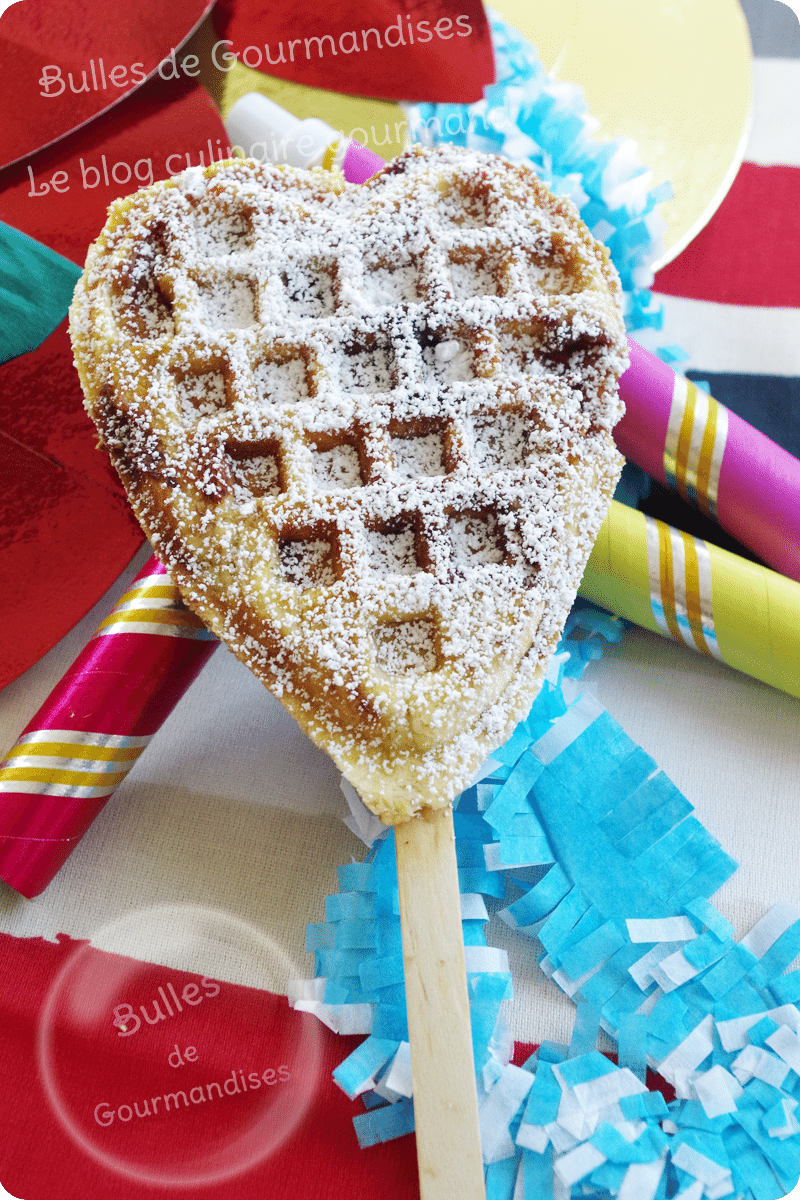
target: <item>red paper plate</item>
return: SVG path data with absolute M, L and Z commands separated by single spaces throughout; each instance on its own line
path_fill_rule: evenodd
M 295 0 L 221 0 L 213 18 L 220 37 L 215 55 L 223 70 L 232 53 L 248 66 L 297 83 L 351 94 L 395 100 L 468 103 L 482 99 L 484 86 L 494 81 L 494 64 L 490 32 L 480 0 L 376 0 L 339 0 L 334 11 L 328 0 L 309 0 L 299 7 Z
M 4 621 L 0 627 L 0 686 L 4 686 L 39 658 L 78 622 L 116 579 L 143 540 L 108 460 L 96 447 L 96 433 L 85 413 L 65 321 L 37 350 L 0 365 L 0 504 L 1 600 Z M 174 154 L 173 169 L 208 158 L 208 142 L 224 137 L 224 127 L 208 95 L 199 87 L 164 83 L 157 79 L 99 120 L 0 175 L 0 218 L 80 264 L 104 222 L 109 201 L 132 190 L 131 183 L 112 179 L 113 165 L 151 161 L 155 177 L 169 173 L 164 163 Z M 93 167 L 100 173 L 95 187 L 83 186 L 83 174 Z M 107 185 L 103 173 L 103 159 L 109 170 Z M 63 191 L 51 186 L 55 174 Z M 32 196 L 29 169 L 36 183 Z M 37 192 L 50 180 L 44 195 Z
M 92 0 L 92 4 L 79 4 L 72 0 L 25 0 L 10 7 L 3 15 L 0 27 L 0 60 L 6 67 L 0 74 L 0 125 L 3 130 L 3 148 L 0 152 L 0 168 L 22 159 L 86 123 L 136 89 L 167 59 L 162 69 L 163 76 L 184 70 L 180 54 L 173 67 L 169 54 L 184 41 L 212 7 L 210 0 L 172 0 L 168 5 L 155 0 L 139 0 L 134 4 L 120 4 L 110 0 Z
M 52 647 L 90 608 L 119 575 L 144 539 L 121 493 L 96 482 L 89 473 L 69 469 L 19 443 L 0 430 L 0 475 L 3 479 L 3 493 L 0 502 L 0 554 L 3 563 L 2 596 L 3 625 L 0 634 L 0 687 L 11 681 Z M 5 392 L 7 365 L 0 369 L 0 388 Z M 65 336 L 63 327 L 52 337 Z M 52 338 L 45 345 L 47 358 Z
M 88 246 L 103 228 L 109 203 L 149 182 L 176 173 L 188 165 L 208 164 L 210 151 L 219 152 L 219 143 L 228 143 L 220 115 L 203 87 L 183 82 L 163 81 L 157 77 L 101 118 L 24 161 L 0 172 L 0 218 L 82 266 Z

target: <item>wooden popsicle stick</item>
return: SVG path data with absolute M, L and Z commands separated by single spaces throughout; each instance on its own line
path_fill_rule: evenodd
M 459 895 L 452 810 L 440 810 L 395 827 L 400 911 L 403 944 L 418 1164 L 421 1200 L 484 1200 L 485 1193 Z

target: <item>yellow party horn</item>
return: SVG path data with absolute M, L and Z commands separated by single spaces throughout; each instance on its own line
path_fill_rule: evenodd
M 795 697 L 800 697 L 800 583 L 614 501 L 602 526 L 581 584 L 580 595 L 617 615 L 718 660 Z

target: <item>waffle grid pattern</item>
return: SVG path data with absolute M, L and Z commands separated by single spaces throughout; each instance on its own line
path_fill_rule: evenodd
M 341 764 L 388 754 L 455 760 L 480 759 L 473 730 L 499 704 L 526 655 L 540 671 L 569 605 L 619 466 L 609 431 L 620 412 L 615 383 L 625 358 L 617 285 L 605 253 L 580 225 L 568 203 L 554 199 L 529 171 L 449 149 L 409 153 L 370 184 L 355 190 L 330 177 L 233 162 L 150 189 L 116 212 L 88 263 L 86 286 L 73 310 L 73 335 L 89 404 L 143 523 L 160 552 L 180 541 L 170 563 L 194 607 L 224 614 L 220 631 L 293 710 Z M 318 698 L 339 689 L 348 699 L 333 718 Z M 448 752 L 459 726 L 470 729 L 470 752 Z M 408 810 L 383 794 L 394 762 L 380 786 L 384 817 Z M 82 351 L 81 333 L 92 325 L 92 352 Z M 488 725 L 506 728 L 508 713 L 497 710 Z M 253 609 L 230 622 L 232 606 Z

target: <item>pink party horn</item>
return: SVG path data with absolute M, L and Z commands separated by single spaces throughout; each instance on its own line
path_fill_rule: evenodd
M 0 877 L 25 897 L 37 896 L 48 885 L 218 645 L 216 638 L 182 604 L 177 589 L 156 557 L 150 559 L 0 765 Z
M 630 367 L 620 380 L 620 391 L 627 412 L 613 432 L 620 452 L 662 483 L 678 492 L 774 569 L 793 580 L 800 580 L 800 461 L 629 338 Z
M 226 129 L 233 145 L 243 152 L 245 156 L 303 168 L 322 167 L 329 170 L 335 166 L 341 169 L 346 181 L 360 185 L 387 165 L 383 159 L 360 143 L 348 138 L 317 117 L 300 119 L 260 92 L 247 92 L 231 106 L 225 119 Z

